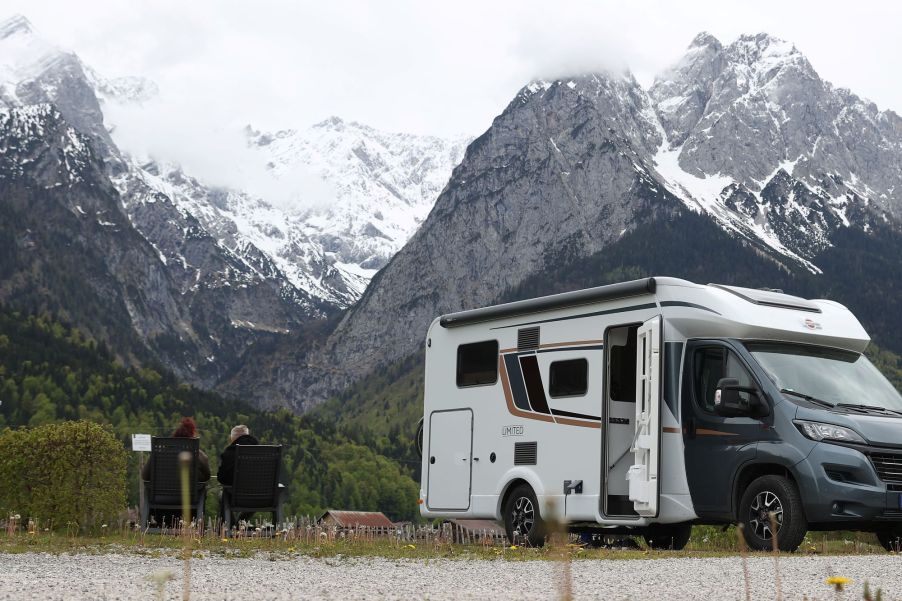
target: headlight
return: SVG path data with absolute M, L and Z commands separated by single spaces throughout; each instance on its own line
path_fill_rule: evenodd
M 859 443 L 866 444 L 866 441 L 856 432 L 852 429 L 836 425 L 809 421 L 796 420 L 794 422 L 801 432 L 810 439 L 818 441 L 824 440 Z

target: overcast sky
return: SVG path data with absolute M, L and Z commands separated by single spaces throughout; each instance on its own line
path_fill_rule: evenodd
M 614 2 L 457 0 L 453 2 L 324 0 L 315 2 L 259 0 L 216 2 L 209 0 L 81 1 L 5 0 L 1 5 L 9 14 L 22 13 L 46 37 L 77 52 L 90 65 L 105 75 L 143 74 L 157 82 L 168 107 L 190 123 L 251 124 L 268 129 L 305 126 L 334 114 L 389 130 L 440 134 L 481 133 L 521 86 L 533 78 L 628 64 L 643 84 L 651 81 L 655 73 L 677 59 L 696 33 L 705 29 L 727 43 L 742 33 L 768 32 L 794 42 L 825 78 L 873 100 L 881 107 L 902 112 L 902 82 L 900 78 L 902 3 L 885 2 L 705 1 L 654 1 Z

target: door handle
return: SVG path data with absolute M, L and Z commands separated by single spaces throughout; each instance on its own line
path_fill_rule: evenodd
M 473 460 L 473 461 L 477 461 L 478 463 L 479 459 L 478 457 L 474 457 Z
M 690 439 L 694 439 L 696 436 L 696 423 L 694 418 L 690 418 L 688 426 L 688 434 Z

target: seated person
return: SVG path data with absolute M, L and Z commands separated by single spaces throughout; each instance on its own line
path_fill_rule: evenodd
M 196 477 L 199 491 L 205 487 L 211 476 L 211 471 L 208 457 L 202 450 L 198 450 L 196 466 Z M 199 436 L 194 419 L 190 417 L 184 417 L 171 436 L 175 438 L 198 438 Z M 161 525 L 175 525 L 180 515 L 178 512 L 157 510 L 150 516 L 153 521 Z M 149 461 L 142 467 L 141 478 L 148 483 L 151 479 L 153 462 Z
M 230 486 L 233 478 L 235 461 L 235 449 L 236 445 L 258 445 L 259 441 L 249 433 L 249 428 L 245 425 L 237 425 L 231 429 L 229 444 L 221 454 L 220 462 L 217 474 L 218 481 L 223 485 Z
M 247 426 L 242 424 L 232 428 L 230 435 L 229 445 L 225 448 L 221 454 L 217 477 L 218 481 L 224 486 L 232 486 L 235 465 L 236 445 L 258 445 L 259 441 L 251 435 Z M 220 518 L 224 521 L 224 500 L 229 496 L 229 491 L 224 489 L 222 493 L 222 498 L 220 504 Z M 243 513 L 233 517 L 235 523 L 241 520 L 249 520 L 253 513 Z
M 171 436 L 177 438 L 198 438 L 199 436 L 194 419 L 190 417 L 184 417 Z M 198 483 L 204 483 L 208 482 L 211 476 L 211 471 L 208 456 L 201 450 L 199 449 L 196 468 Z M 152 461 L 148 461 L 143 467 L 141 475 L 143 480 L 149 481 L 151 478 Z

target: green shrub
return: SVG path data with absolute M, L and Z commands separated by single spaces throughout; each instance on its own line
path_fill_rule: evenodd
M 91 528 L 113 521 L 125 507 L 126 449 L 108 429 L 89 421 L 70 421 L 31 428 L 7 429 L 0 432 L 0 510 L 6 515 L 19 514 L 24 518 L 35 518 L 40 524 L 62 529 L 76 523 L 80 528 Z

